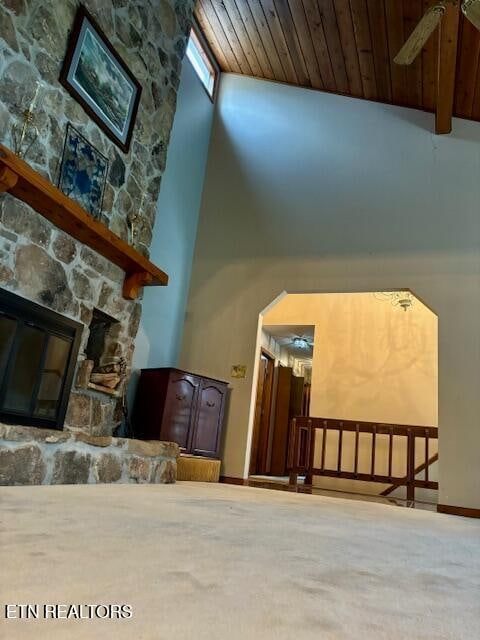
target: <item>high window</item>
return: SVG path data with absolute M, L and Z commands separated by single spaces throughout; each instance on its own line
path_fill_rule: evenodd
M 215 95 L 219 73 L 219 68 L 202 35 L 194 24 L 191 31 L 187 49 L 187 56 L 209 96 L 213 100 Z

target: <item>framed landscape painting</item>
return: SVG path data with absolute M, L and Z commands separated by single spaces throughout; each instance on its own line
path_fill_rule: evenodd
M 112 46 L 103 32 L 85 8 L 80 5 L 76 16 L 60 78 L 62 84 L 100 127 L 124 152 L 128 152 L 141 94 L 141 86 Z

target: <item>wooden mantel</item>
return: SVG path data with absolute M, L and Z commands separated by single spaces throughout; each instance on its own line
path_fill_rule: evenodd
M 66 196 L 56 187 L 10 150 L 0 143 L 0 193 L 6 192 L 25 202 L 59 228 L 80 242 L 88 246 L 125 271 L 125 278 L 123 288 L 123 297 L 133 300 L 137 298 L 143 286 L 167 286 L 169 276 L 152 263 L 126 242 L 117 236 L 104 225 L 97 221 L 75 202 Z

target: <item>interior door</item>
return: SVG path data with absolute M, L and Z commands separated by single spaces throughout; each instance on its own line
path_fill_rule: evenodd
M 273 433 L 270 474 L 277 476 L 285 476 L 287 467 L 287 455 L 290 415 L 290 408 L 293 370 L 289 367 L 278 367 L 277 388 L 275 404 L 274 429 Z
M 204 380 L 201 385 L 198 396 L 197 411 L 197 418 L 191 448 L 193 454 L 211 457 L 217 457 L 219 453 L 221 429 L 222 425 L 225 403 L 227 389 L 226 385 L 218 384 L 213 381 L 208 380 Z
M 173 372 L 169 383 L 162 426 L 161 436 L 162 440 L 175 442 L 179 445 L 182 451 L 187 451 L 189 446 L 194 423 L 197 395 L 201 379 L 191 375 Z
M 270 427 L 270 422 L 274 373 L 274 359 L 262 352 L 260 358 L 256 400 L 256 405 L 250 464 L 250 474 L 265 474 L 269 472 L 268 450 Z

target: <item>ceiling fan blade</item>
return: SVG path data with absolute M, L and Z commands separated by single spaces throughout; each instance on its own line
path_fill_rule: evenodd
M 478 29 L 480 30 L 480 2 L 477 0 L 465 0 L 462 4 L 462 11 L 467 19 Z
M 432 7 L 426 12 L 413 31 L 405 43 L 400 51 L 394 59 L 394 62 L 399 65 L 410 65 L 420 53 L 423 47 L 433 32 L 440 22 L 445 10 L 445 4 L 439 4 Z

